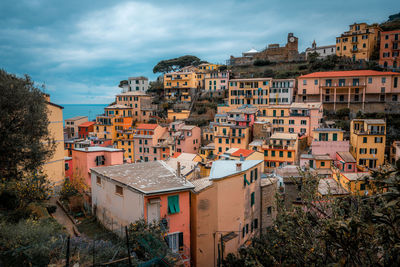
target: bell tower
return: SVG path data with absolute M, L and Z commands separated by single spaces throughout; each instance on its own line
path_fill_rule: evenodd
M 292 61 L 297 60 L 298 56 L 298 38 L 293 35 L 295 34 L 291 33 L 288 33 L 287 44 L 286 46 L 288 55 L 288 61 Z

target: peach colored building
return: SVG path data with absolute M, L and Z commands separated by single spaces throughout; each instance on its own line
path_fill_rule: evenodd
M 149 222 L 154 222 L 159 223 L 161 229 L 166 231 L 165 240 L 173 252 L 179 253 L 186 267 L 190 265 L 190 250 L 191 244 L 190 221 L 190 191 L 195 186 L 183 178 L 163 161 L 154 161 L 152 162 L 146 162 L 94 168 L 92 170 L 92 189 L 91 187 L 93 208 L 96 212 L 96 216 L 105 227 L 111 230 L 118 230 L 122 227 L 134 222 L 142 218 Z
M 400 30 L 393 31 L 389 31 L 381 32 L 380 53 L 379 65 L 385 68 L 396 70 L 400 70 L 400 59 L 399 55 L 400 51 Z
M 399 102 L 400 88 L 400 80 L 399 82 L 400 73 L 390 72 L 383 72 L 371 70 L 355 70 L 351 71 L 339 71 L 317 72 L 298 77 L 298 101 L 307 102 L 323 102 L 325 110 L 336 110 L 344 108 L 349 108 L 354 111 L 362 110 L 368 112 L 375 112 L 384 111 L 385 106 L 391 103 L 398 106 Z
M 116 104 L 126 106 L 131 108 L 131 115 L 134 121 L 146 123 L 147 122 L 156 115 L 157 105 L 153 105 L 151 96 L 143 92 L 139 91 L 128 91 L 130 92 L 121 93 L 116 95 Z
M 174 122 L 169 125 L 168 129 L 170 136 L 174 137 L 174 142 L 171 148 L 171 154 L 173 155 L 175 152 L 180 153 L 190 153 L 197 154 L 201 145 L 201 130 L 199 127 L 192 125 L 186 125 L 181 121 L 179 122 Z
M 264 162 L 266 170 L 270 171 L 277 167 L 284 165 L 293 165 L 298 162 L 299 138 L 297 134 L 293 133 L 274 133 L 266 143 L 266 144 L 261 147 L 264 153 Z
M 390 148 L 389 159 L 390 163 L 394 165 L 400 158 L 400 141 L 393 141 L 393 142 Z
M 228 89 L 229 75 L 229 71 L 212 71 L 210 72 L 205 74 L 205 91 L 208 92 L 214 92 Z
M 356 161 L 353 156 L 349 151 L 344 151 L 342 152 L 337 152 L 336 155 L 336 159 L 334 163 L 337 168 L 342 172 L 356 172 L 357 170 L 356 165 Z
M 194 266 L 217 266 L 219 261 L 230 253 L 237 254 L 238 249 L 242 246 L 246 246 L 251 238 L 259 234 L 261 215 L 261 193 L 260 188 L 262 164 L 261 160 L 234 161 L 229 160 L 220 160 L 213 162 L 209 177 L 191 181 L 195 187 L 191 196 L 191 253 Z
M 133 144 L 134 154 L 133 161 L 136 162 L 143 161 L 147 162 L 148 161 L 152 161 L 161 160 L 160 148 L 162 151 L 162 147 L 158 146 L 163 136 L 167 132 L 167 128 L 160 126 L 156 124 L 139 124 L 133 131 Z
M 328 154 L 335 161 L 337 152 L 348 152 L 350 147 L 349 140 L 344 140 L 343 137 L 344 130 L 333 128 L 318 128 L 314 130 L 314 136 L 312 141 L 311 146 L 312 153 L 318 155 L 324 154 Z
M 79 138 L 79 135 L 78 126 L 82 124 L 83 123 L 88 121 L 88 117 L 86 116 L 76 116 L 76 117 L 65 119 L 65 129 L 67 130 L 68 138 Z
M 123 164 L 123 151 L 119 149 L 110 148 L 104 147 L 87 147 L 81 149 L 77 148 L 72 151 L 72 156 L 73 176 L 77 177 L 81 177 L 85 178 L 86 184 L 91 187 L 91 176 L 90 169 L 95 167 L 102 166 L 109 166 Z

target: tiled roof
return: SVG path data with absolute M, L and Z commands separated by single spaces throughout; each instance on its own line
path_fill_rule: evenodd
M 91 126 L 95 124 L 95 122 L 91 121 L 87 121 L 89 122 L 85 122 L 79 125 L 78 127 L 87 127 Z
M 205 177 L 207 178 L 204 178 L 193 180 L 190 182 L 196 187 L 192 190 L 197 193 L 207 188 L 213 184 L 213 182 L 208 178 L 210 177 Z
M 341 195 L 348 194 L 350 193 L 346 190 L 332 178 L 325 178 L 319 180 L 318 191 L 321 195 L 329 195 L 327 194 L 336 195 Z
M 238 150 L 232 153 L 231 156 L 240 157 L 242 155 L 243 157 L 247 157 L 254 153 L 254 150 L 240 149 L 238 149 Z
M 143 124 L 138 124 L 136 127 L 136 129 L 140 129 L 155 130 L 153 129 L 157 128 L 158 124 L 147 124 L 141 123 Z
M 300 76 L 299 78 L 323 78 L 344 77 L 363 76 L 372 76 L 393 75 L 400 75 L 399 73 L 391 72 L 384 72 L 372 70 L 352 70 L 348 71 L 334 71 L 320 72 L 316 72 Z
M 211 180 L 218 179 L 237 174 L 241 173 L 263 162 L 262 160 L 246 160 L 242 161 L 236 160 L 218 160 L 214 162 L 213 161 L 212 167 L 210 172 L 210 176 L 209 176 Z M 241 163 L 242 165 L 240 170 L 237 170 L 236 163 Z
M 350 152 L 346 151 L 342 151 L 344 152 L 337 152 L 337 153 L 345 162 L 350 163 L 355 163 L 356 161 Z
M 352 181 L 362 180 L 365 177 L 369 176 L 369 173 L 367 172 L 362 172 L 354 173 L 356 172 L 353 172 L 349 173 L 343 173 L 341 174 L 349 180 Z
M 174 169 L 169 166 L 163 161 L 152 161 L 150 162 L 145 162 L 129 164 L 116 165 L 112 166 L 92 168 L 91 170 L 96 173 L 111 179 L 146 194 L 163 193 L 165 192 L 194 189 L 194 185 L 181 177 L 177 177 Z

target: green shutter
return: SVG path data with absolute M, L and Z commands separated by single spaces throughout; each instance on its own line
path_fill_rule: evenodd
M 268 156 L 268 150 L 264 150 L 264 156 Z
M 322 133 L 319 133 L 319 141 L 322 141 Z
M 251 193 L 251 206 L 253 206 L 255 202 L 255 193 L 253 193 L 255 192 Z
M 337 133 L 333 133 L 333 141 L 337 141 Z
M 178 213 L 180 212 L 179 203 L 179 195 L 176 195 L 172 196 L 168 196 L 168 213 L 171 214 Z
M 292 152 L 290 151 L 288 151 L 288 158 L 291 158 L 292 156 Z
M 245 186 L 247 185 L 245 184 L 250 185 L 250 183 L 246 178 L 246 173 L 244 176 L 244 186 Z

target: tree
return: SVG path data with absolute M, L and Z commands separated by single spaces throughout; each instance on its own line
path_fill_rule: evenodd
M 157 63 L 155 67 L 153 69 L 153 73 L 167 73 L 172 71 L 176 71 L 184 67 L 193 65 L 194 66 L 198 66 L 201 62 L 201 61 L 198 57 L 190 55 L 187 55 L 167 60 L 163 60 Z
M 226 260 L 226 266 L 269 266 L 273 265 L 288 266 L 336 266 L 396 266 L 400 264 L 400 174 L 399 169 L 384 168 L 372 173 L 370 177 L 366 177 L 366 182 L 373 180 L 375 186 L 368 187 L 377 194 L 370 196 L 363 196 L 351 195 L 347 197 L 335 198 L 331 196 L 328 198 L 319 196 L 315 191 L 318 178 L 306 174 L 300 179 L 301 187 L 300 194 L 303 206 L 289 209 L 285 209 L 278 197 L 278 214 L 274 224 L 263 231 L 260 237 L 254 238 L 250 247 L 241 249 L 238 257 L 230 254 Z
M 34 85 L 34 83 L 27 74 L 22 78 L 18 77 L 3 70 L 0 70 L 0 111 L 2 115 L 0 119 L 0 176 L 1 180 L 0 185 L 0 198 L 8 197 L 17 198 L 20 204 L 23 197 L 27 196 L 24 202 L 29 202 L 37 198 L 41 199 L 46 196 L 41 193 L 45 188 L 47 183 L 42 171 L 42 167 L 45 162 L 52 154 L 54 146 L 54 140 L 49 136 L 46 100 L 42 91 Z M 30 186 L 33 191 L 23 193 L 24 191 L 29 190 Z

